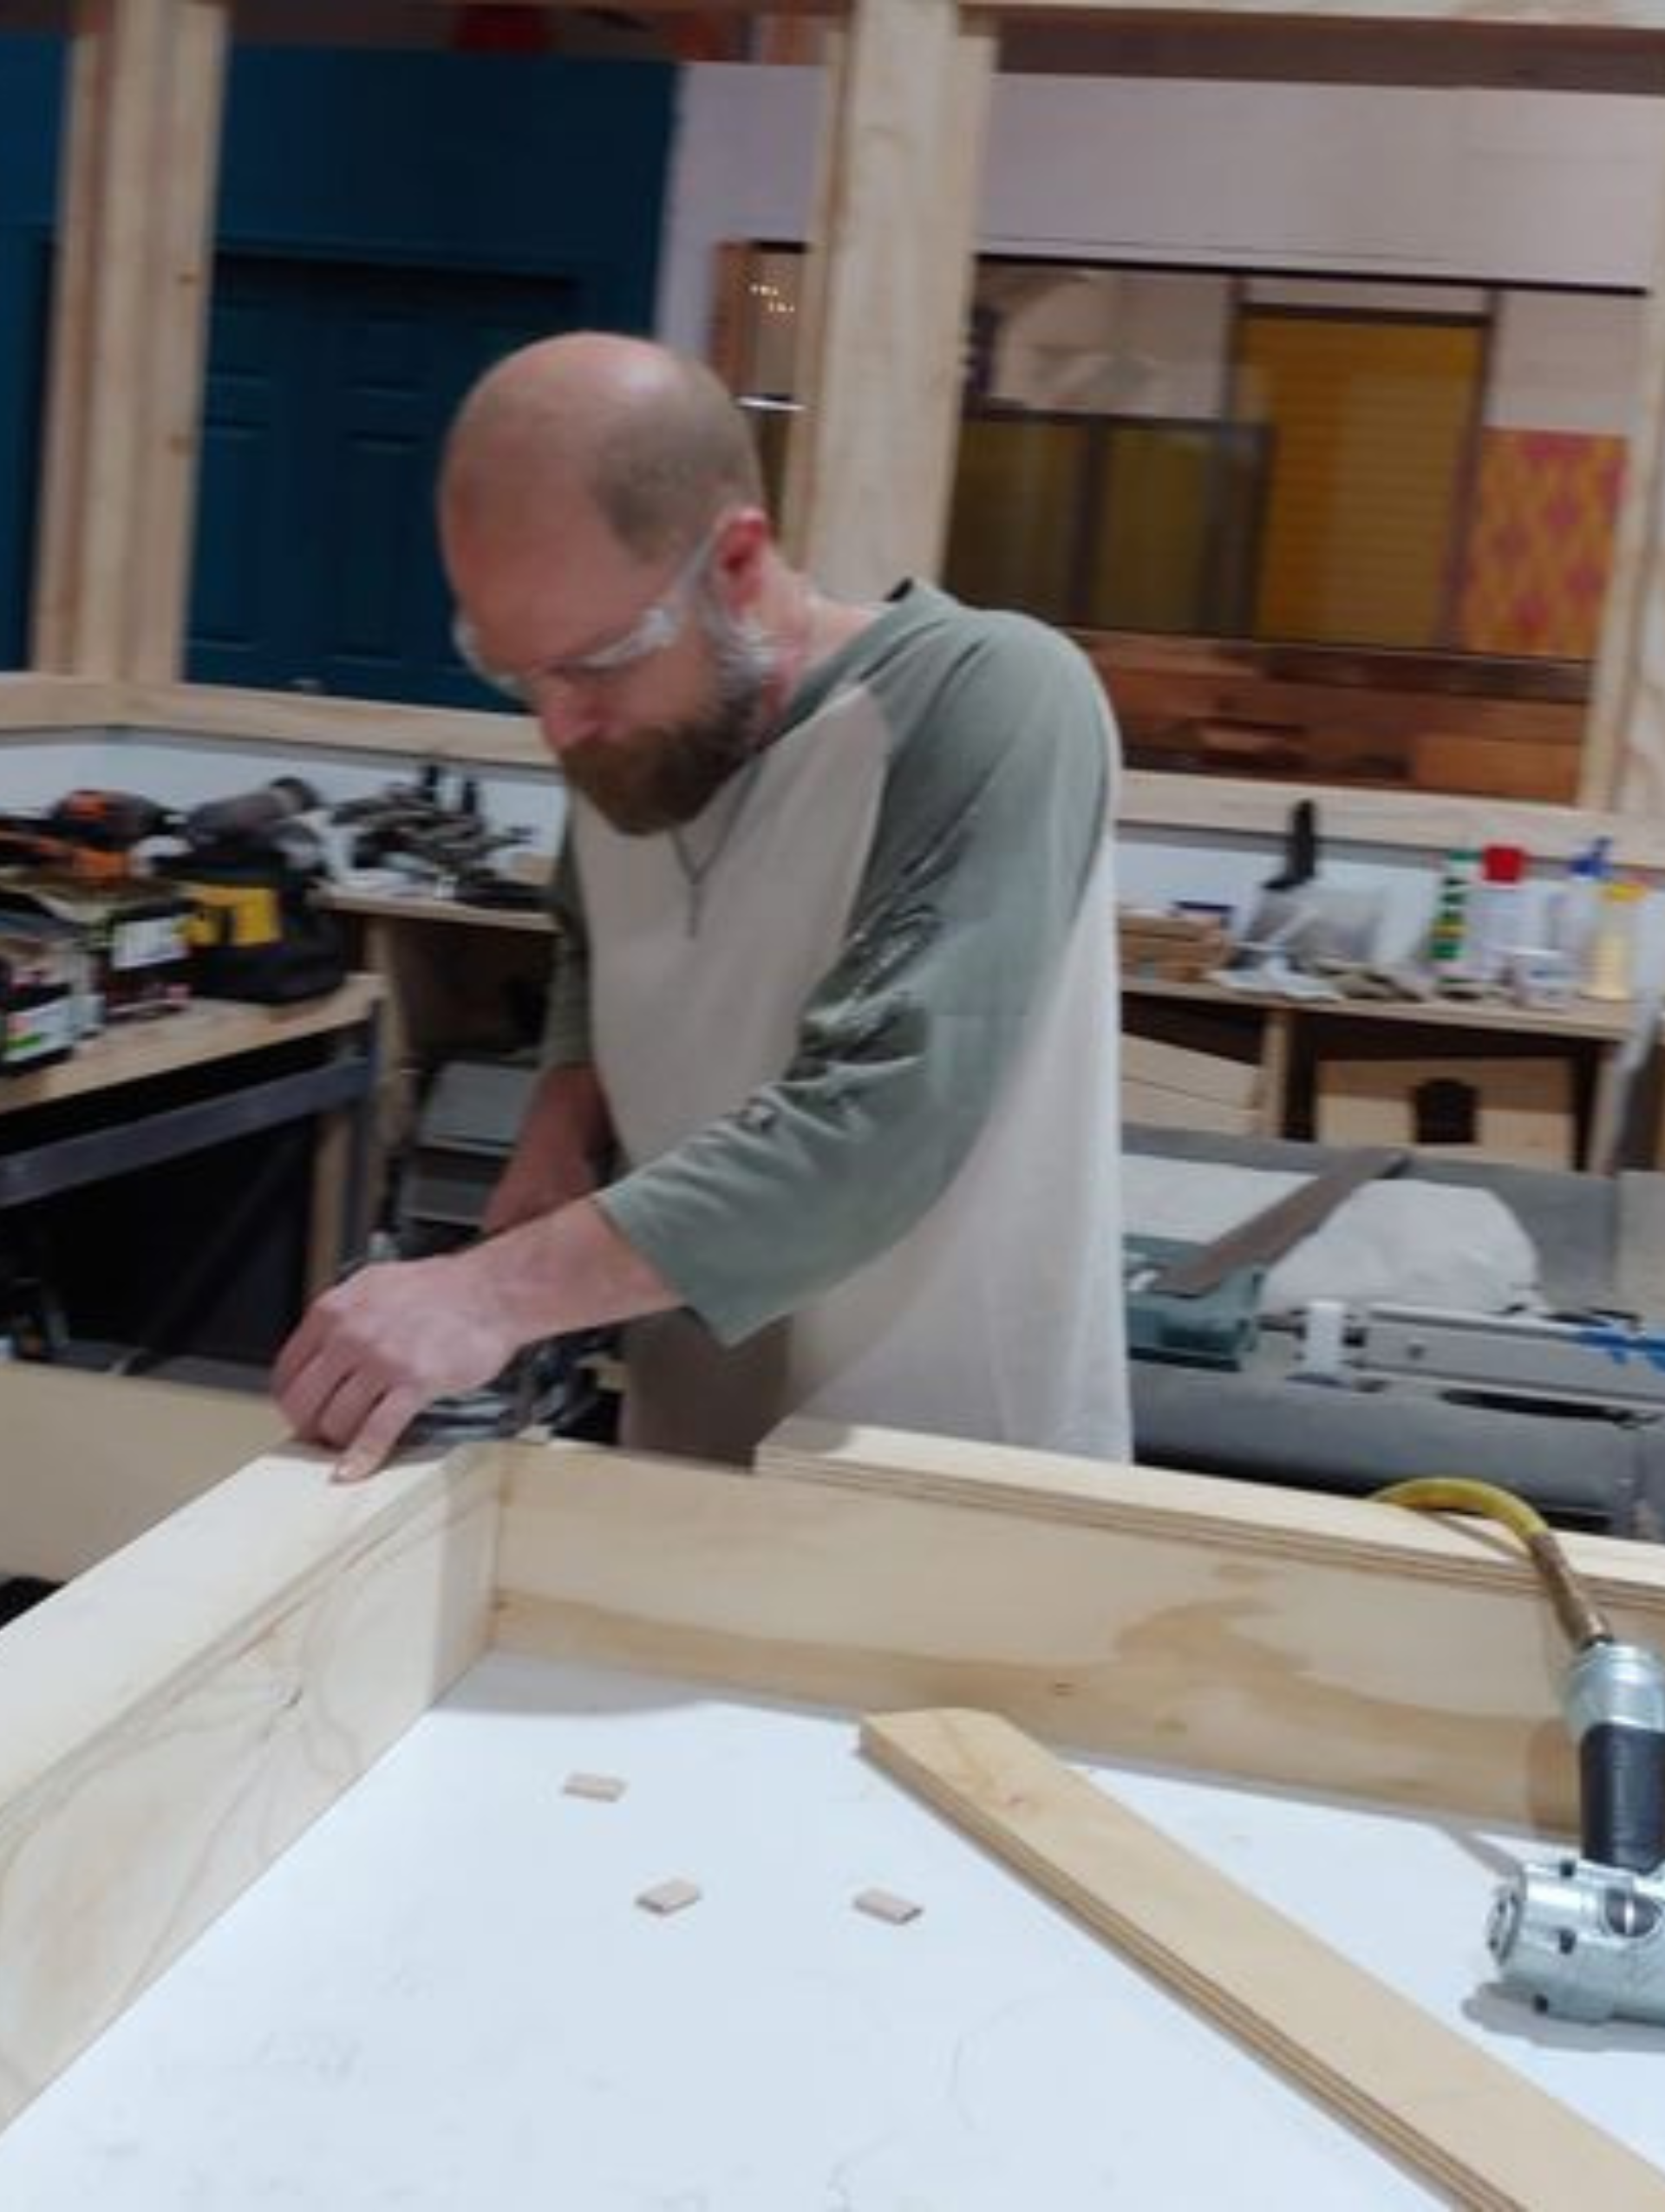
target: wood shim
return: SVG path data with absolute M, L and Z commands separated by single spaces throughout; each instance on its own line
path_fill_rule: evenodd
M 683 1878 L 676 1877 L 666 1880 L 640 1893 L 636 1899 L 637 1905 L 650 1912 L 663 1916 L 676 1913 L 698 1902 L 702 1894 L 698 1885 Z
M 862 1722 L 863 1751 L 1211 2019 L 1464 2206 L 1506 2212 L 1583 2202 L 1611 2212 L 1657 2212 L 1665 2199 L 1665 2175 L 1146 1823 L 1005 1721 L 985 1713 L 939 1709 L 870 1718 Z
M 563 1794 L 600 1802 L 613 1802 L 622 1798 L 628 1785 L 622 1778 L 609 1775 L 576 1771 L 568 1775 L 563 1785 Z
M 881 1888 L 870 1887 L 858 1893 L 852 1901 L 854 1909 L 870 1916 L 897 1925 L 904 1924 L 918 1917 L 924 1909 L 917 1902 Z

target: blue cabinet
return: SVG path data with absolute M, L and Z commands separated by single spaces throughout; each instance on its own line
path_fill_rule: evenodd
M 527 339 L 584 324 L 650 329 L 676 75 L 672 65 L 375 50 L 238 49 L 228 94 L 186 673 L 195 680 L 473 707 L 497 703 L 461 669 L 449 645 L 450 610 L 436 555 L 431 499 L 441 440 L 459 398 L 484 365 Z
M 15 668 L 26 661 L 29 609 L 43 426 L 41 421 L 48 336 L 51 243 L 63 96 L 64 48 L 61 40 L 0 34 L 0 667 Z
M 451 611 L 435 546 L 432 493 L 441 439 L 460 396 L 487 362 L 525 341 L 570 327 L 581 317 L 581 288 L 558 278 L 517 279 L 476 272 L 240 256 L 224 258 L 216 274 L 187 673 L 195 680 L 434 703 L 483 706 L 490 697 L 462 669 L 449 644 Z

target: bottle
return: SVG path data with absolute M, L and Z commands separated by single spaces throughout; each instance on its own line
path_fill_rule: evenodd
M 1480 856 L 1478 848 L 1465 846 L 1453 849 L 1445 856 L 1427 944 L 1428 962 L 1440 973 L 1451 976 L 1464 973 L 1468 947 L 1470 907 L 1473 889 L 1479 877 Z
M 1632 997 L 1635 942 L 1643 888 L 1639 883 L 1624 879 L 1610 879 L 1602 885 L 1600 908 L 1582 990 L 1584 996 L 1604 1001 L 1622 1001 Z
M 1496 982 L 1505 973 L 1511 955 L 1522 942 L 1525 850 L 1514 845 L 1490 845 L 1482 850 L 1480 878 L 1472 897 L 1466 971 L 1479 982 Z
M 1574 855 L 1569 865 L 1567 877 L 1557 895 L 1553 910 L 1551 939 L 1551 949 L 1565 956 L 1568 973 L 1574 989 L 1581 988 L 1587 973 L 1601 910 L 1603 889 L 1609 874 L 1608 859 L 1610 839 L 1598 837 L 1585 851 Z

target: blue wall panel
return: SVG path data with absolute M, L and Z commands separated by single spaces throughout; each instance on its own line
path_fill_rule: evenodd
M 284 250 L 583 276 L 590 288 L 585 313 L 613 328 L 650 329 L 676 74 L 673 64 L 388 51 L 241 49 L 231 71 L 219 221 L 222 245 L 281 246 Z
M 64 54 L 62 41 L 0 35 L 0 667 L 19 666 L 25 656 L 46 336 L 50 241 L 56 192 Z
M 204 680 L 472 705 L 492 703 L 456 662 L 434 539 L 430 493 L 440 437 L 461 392 L 488 361 L 528 337 L 583 323 L 650 329 L 676 85 L 674 66 L 645 62 L 572 62 L 524 57 L 272 49 L 238 51 L 229 88 L 188 673 Z
M 672 64 L 413 52 L 241 48 L 231 67 L 218 228 L 230 290 L 242 303 L 215 318 L 196 602 L 205 630 L 192 670 L 260 682 L 349 683 L 356 657 L 365 688 L 383 682 L 391 696 L 467 696 L 436 633 L 444 618 L 436 574 L 361 573 L 383 512 L 409 514 L 431 461 L 436 418 L 483 356 L 538 329 L 579 323 L 650 329 L 676 76 Z M 51 252 L 67 49 L 63 40 L 0 34 L 0 666 L 23 659 L 27 628 Z M 384 338 L 414 314 L 428 327 L 427 413 L 402 433 L 403 460 L 377 472 L 371 423 L 336 514 L 330 506 L 332 439 L 376 381 L 373 360 L 318 383 L 329 358 Z M 334 629 L 308 564 L 350 543 L 349 589 Z M 253 384 L 235 359 L 251 311 L 264 327 Z M 391 626 L 417 610 L 402 675 Z M 251 489 L 278 486 L 264 506 Z

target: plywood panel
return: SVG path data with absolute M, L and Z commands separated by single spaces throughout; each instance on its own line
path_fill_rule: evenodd
M 407 1726 L 484 1647 L 497 1507 L 493 1470 L 416 1462 L 364 1486 L 332 1485 L 320 1454 L 260 1460 L 174 1515 L 161 1532 L 107 1561 L 0 1634 L 0 2123 L 82 2048 Z
M 1502 1544 L 1383 1507 L 944 1439 L 792 1422 L 763 1448 L 756 1476 L 613 1453 L 507 1446 L 499 1640 L 548 1656 L 584 1656 L 866 1707 L 950 1702 L 989 1707 L 1054 1740 L 1369 1798 L 1569 1829 L 1575 1780 L 1557 1707 L 1563 1654 L 1529 1570 Z M 1634 1634 L 1665 1641 L 1665 1564 L 1647 1550 L 1587 1539 L 1577 1554 Z

